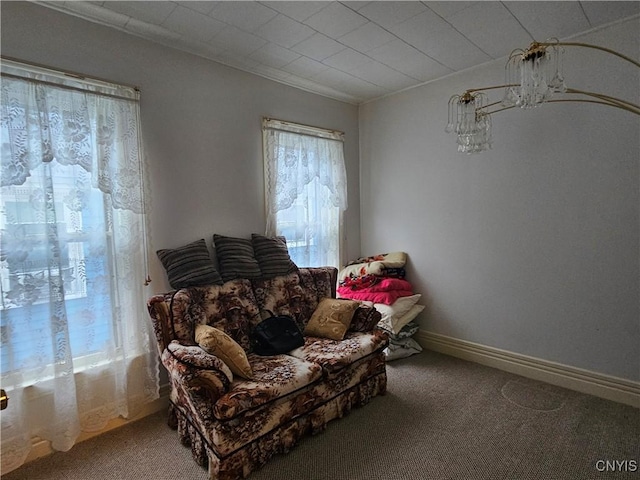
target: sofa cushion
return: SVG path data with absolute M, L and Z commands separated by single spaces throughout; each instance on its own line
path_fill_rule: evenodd
M 285 237 L 280 236 L 276 237 L 268 237 L 257 234 L 252 234 L 252 243 L 255 257 L 258 262 L 263 278 L 272 278 L 281 275 L 286 275 L 294 272 L 299 269 L 291 259 L 288 251 Z
M 272 312 L 276 315 L 287 315 L 293 317 L 301 330 L 302 332 L 317 306 L 318 302 L 315 289 L 310 289 L 301 284 L 301 279 L 298 273 L 296 272 L 283 276 L 279 276 L 269 279 L 256 279 L 251 282 L 258 306 L 262 310 L 268 310 Z
M 161 261 L 166 271 L 169 282 L 172 288 L 177 289 L 191 286 L 215 284 L 222 284 L 223 280 L 216 269 L 204 239 L 200 240 L 178 248 L 157 250 L 157 255 Z
M 213 239 L 222 277 L 225 282 L 239 278 L 249 279 L 258 278 L 262 276 L 260 268 L 254 254 L 252 241 L 248 239 L 230 237 L 214 234 Z
M 356 301 L 327 298 L 323 298 L 319 303 L 304 331 L 305 335 L 328 338 L 335 340 L 342 340 L 349 327 L 354 314 L 359 305 Z
M 337 269 L 334 267 L 316 267 L 312 268 L 299 268 L 299 272 L 301 283 L 309 293 L 309 296 L 313 294 L 318 301 L 324 297 L 332 298 L 336 298 L 336 287 Z
M 371 306 L 361 304 L 355 312 L 348 331 L 370 332 L 377 326 L 382 317 L 381 313 L 375 308 Z
M 306 337 L 304 346 L 289 352 L 289 355 L 311 362 L 318 363 L 326 370 L 330 372 L 334 372 L 345 367 L 362 358 L 386 346 L 388 342 L 387 335 L 378 329 L 371 333 L 355 332 L 347 332 L 344 339 L 339 341 L 317 337 Z
M 252 377 L 252 371 L 246 353 L 242 347 L 223 331 L 211 326 L 202 324 L 196 326 L 195 333 L 195 339 L 199 346 L 208 353 L 219 357 L 229 368 L 234 374 L 249 379 Z
M 232 383 L 229 391 L 216 402 L 213 409 L 215 417 L 220 420 L 227 420 L 232 419 L 247 411 L 278 400 L 313 383 L 322 377 L 321 365 L 288 355 L 262 356 L 250 353 L 248 357 L 253 373 L 252 380 L 237 379 Z
M 205 287 L 193 287 L 177 291 L 170 301 L 171 328 L 173 332 L 173 337 L 185 344 L 195 344 L 195 327 L 199 324 L 206 324 L 224 331 L 246 351 L 250 351 L 250 341 L 249 337 L 252 319 L 259 316 L 259 312 L 249 280 L 238 279 L 219 285 L 213 285 Z

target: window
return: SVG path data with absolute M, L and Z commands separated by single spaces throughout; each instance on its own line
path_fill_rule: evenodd
M 47 327 L 50 322 L 48 312 L 56 300 L 52 287 L 60 276 L 69 332 L 69 345 L 73 357 L 80 359 L 92 354 L 99 354 L 113 338 L 111 326 L 113 314 L 108 290 L 100 286 L 109 270 L 107 250 L 94 248 L 100 241 L 94 238 L 96 232 L 104 232 L 106 216 L 102 192 L 90 187 L 90 176 L 81 167 L 61 165 L 54 163 L 50 167 L 51 194 L 54 199 L 50 215 L 55 215 L 55 221 L 46 218 L 44 199 L 45 195 L 41 182 L 43 165 L 36 167 L 22 185 L 3 185 L 0 203 L 0 229 L 3 235 L 2 243 L 3 261 L 0 265 L 0 287 L 2 295 L 2 371 L 3 385 L 13 384 L 11 374 L 21 378 L 22 383 L 29 383 L 37 379 L 37 374 L 31 375 L 29 365 L 55 362 L 55 349 L 34 348 L 30 340 L 33 330 L 38 331 L 42 341 L 50 344 L 53 340 L 53 330 Z M 57 255 L 52 255 L 52 248 L 58 249 Z M 55 234 L 55 243 L 49 240 Z
M 263 119 L 263 134 L 267 228 L 267 235 L 282 235 L 286 237 L 289 252 L 294 262 L 300 266 L 320 266 L 331 265 L 337 267 L 341 266 L 342 221 L 343 213 L 347 206 L 346 179 L 343 150 L 343 133 L 270 119 Z
M 99 430 L 114 416 L 131 416 L 141 405 L 158 397 L 157 354 L 152 342 L 153 332 L 145 311 L 146 247 L 142 154 L 139 124 L 139 92 L 135 89 L 92 80 L 83 80 L 47 69 L 3 60 L 0 121 L 1 172 L 0 221 L 0 335 L 1 381 L 11 400 L 2 417 L 2 472 L 18 467 L 31 447 L 35 435 L 50 441 L 55 449 L 68 450 L 82 430 Z

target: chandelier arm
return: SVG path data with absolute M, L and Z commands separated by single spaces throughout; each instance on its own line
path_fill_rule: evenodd
M 506 106 L 495 110 L 493 111 L 487 111 L 482 113 L 485 113 L 487 115 L 491 115 L 507 110 L 517 107 L 514 105 L 509 105 L 511 106 Z M 496 104 L 500 103 L 501 102 L 496 102 Z
M 603 51 L 610 54 L 617 56 L 622 59 L 631 63 L 640 68 L 640 63 L 632 58 L 618 52 L 608 48 L 590 44 L 577 42 L 535 42 L 539 45 L 544 46 L 575 46 L 579 47 L 590 48 Z
M 498 101 L 487 104 L 481 107 L 477 107 L 476 110 L 478 112 L 482 112 L 482 110 L 487 109 L 490 107 L 500 104 L 502 104 L 502 101 Z M 483 112 L 486 113 L 490 113 L 488 112 Z M 510 106 L 509 108 L 511 108 Z
M 595 97 L 615 103 L 623 104 L 636 110 L 640 110 L 640 105 L 634 103 L 629 101 L 608 95 L 585 91 L 577 89 L 573 89 L 569 88 L 565 93 L 570 94 L 580 94 Z M 466 93 L 473 92 L 495 89 L 504 88 L 512 86 L 517 86 L 517 84 L 506 84 L 500 85 L 471 89 L 466 90 Z M 478 108 L 478 110 L 482 110 L 497 104 L 501 103 L 501 101 L 497 101 Z M 546 100 L 545 103 L 551 101 L 553 100 Z
M 640 110 L 628 106 L 623 104 L 613 103 L 604 99 L 595 100 L 593 99 L 555 99 L 551 100 L 547 100 L 545 103 L 575 102 L 580 103 L 590 103 L 599 104 L 612 107 L 619 108 L 637 115 L 640 115 Z M 489 112 L 490 111 L 482 112 L 487 115 L 490 115 L 514 108 L 517 106 L 508 106 Z
M 640 116 L 640 110 L 636 108 L 633 108 L 623 104 L 617 103 L 613 103 L 607 100 L 578 99 L 557 99 L 553 100 L 549 100 L 548 103 L 561 102 L 568 102 L 591 103 L 600 104 L 621 109 Z
M 619 104 L 628 107 L 640 112 L 640 105 L 630 102 L 626 100 L 611 96 L 603 94 L 585 91 L 580 90 L 576 89 L 567 89 L 566 93 L 581 94 L 583 95 L 601 99 L 609 102 Z
M 498 85 L 479 88 L 469 89 L 468 88 L 465 92 L 469 93 L 474 92 L 489 90 L 509 87 L 518 86 L 518 84 L 501 84 L 503 85 Z

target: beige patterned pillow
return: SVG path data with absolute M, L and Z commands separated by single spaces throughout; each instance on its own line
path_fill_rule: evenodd
M 304 331 L 304 335 L 321 337 L 336 340 L 342 340 L 351 323 L 354 314 L 360 303 L 355 301 L 340 299 L 325 298 L 320 301 Z
M 220 358 L 229 368 L 234 374 L 247 379 L 252 379 L 253 373 L 246 354 L 243 348 L 228 335 L 223 331 L 205 324 L 196 326 L 195 335 L 195 339 L 199 346 L 207 352 Z

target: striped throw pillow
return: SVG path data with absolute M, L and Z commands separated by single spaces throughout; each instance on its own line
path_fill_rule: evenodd
M 276 237 L 268 237 L 257 234 L 252 234 L 252 241 L 255 257 L 257 259 L 263 278 L 271 278 L 296 272 L 299 269 L 289 256 L 285 237 L 280 236 Z
M 225 236 L 214 234 L 213 238 L 216 252 L 222 277 L 225 282 L 238 278 L 247 279 L 251 279 L 260 278 L 262 274 L 258 263 L 254 255 L 254 250 L 251 240 Z
M 216 284 L 222 285 L 223 281 L 211 258 L 204 238 L 197 241 L 175 249 L 163 249 L 156 252 L 166 271 L 171 288 L 178 289 L 193 286 L 198 286 Z

